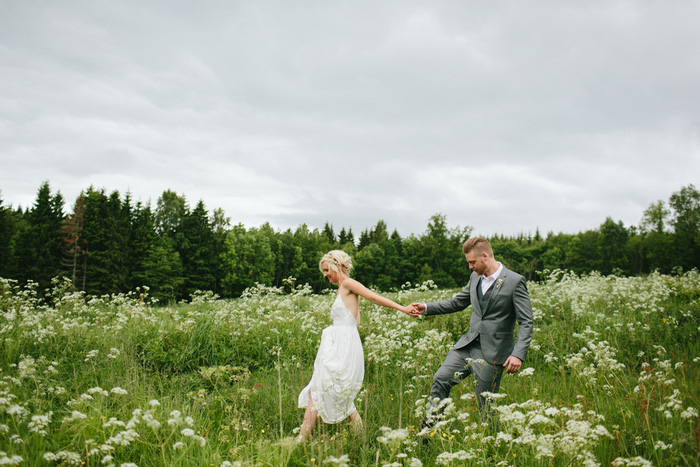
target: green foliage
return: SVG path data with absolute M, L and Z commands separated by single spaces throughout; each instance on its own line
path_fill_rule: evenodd
M 172 304 L 199 291 L 210 291 L 224 297 L 237 297 L 247 288 L 259 284 L 281 288 L 289 277 L 310 285 L 316 293 L 330 287 L 317 272 L 319 258 L 331 249 L 343 249 L 353 257 L 355 277 L 367 285 L 386 290 L 399 290 L 404 283 L 432 280 L 441 287 L 461 287 L 468 281 L 469 273 L 460 247 L 473 231 L 471 227 L 450 227 L 445 216 L 439 213 L 430 217 L 424 233 L 403 238 L 382 220 L 360 234 L 356 244 L 352 229 L 341 228 L 340 232 L 327 222 L 321 230 L 302 224 L 296 230 L 277 231 L 268 223 L 256 227 L 234 226 L 219 208 L 210 214 L 201 200 L 191 210 L 185 197 L 168 190 L 158 199 L 154 212 L 149 205 L 133 204 L 128 193 L 124 196 L 91 187 L 77 198 L 71 213 L 63 215 L 61 194 L 52 195 L 47 182 L 39 190 L 36 203 L 27 211 L 0 206 L 0 277 L 37 282 L 41 291 L 49 287 L 51 278 L 60 275 L 69 277 L 77 289 L 95 295 L 132 291 L 139 287 L 150 287 L 151 296 Z M 497 260 L 531 280 L 539 280 L 541 271 L 563 269 L 584 275 L 596 270 L 604 274 L 644 275 L 657 271 L 667 274 L 700 267 L 700 195 L 692 184 L 671 195 L 668 204 L 657 200 L 643 213 L 639 228 L 608 218 L 597 228 L 574 234 L 550 233 L 544 239 L 539 233 L 506 237 L 500 234 L 490 237 Z
M 642 277 L 590 274 L 582 276 L 558 270 L 528 284 L 536 325 L 531 349 L 520 375 L 504 375 L 500 396 L 492 400 L 501 424 L 497 436 L 479 416 L 469 380 L 454 387 L 441 424 L 427 433 L 427 446 L 418 435 L 432 376 L 456 339 L 468 330 L 469 312 L 417 319 L 361 301 L 361 331 L 366 363 L 365 382 L 355 403 L 364 421 L 364 434 L 355 435 L 348 423 L 317 426 L 310 442 L 297 446 L 293 440 L 304 411 L 297 408 L 297 393 L 308 383 L 322 330 L 328 325 L 332 294 L 313 294 L 311 287 L 287 280 L 285 289 L 261 285 L 248 289 L 236 300 L 223 300 L 211 293 L 195 293 L 186 304 L 159 306 L 147 293 L 93 297 L 73 291 L 69 281 L 55 280 L 44 297 L 35 283 L 27 287 L 0 279 L 0 461 L 12 465 L 121 465 L 132 462 L 139 466 L 370 465 L 467 465 L 587 466 L 592 465 L 694 465 L 700 453 L 700 390 L 700 272 L 670 276 L 657 273 Z M 427 284 L 404 287 L 389 297 L 401 303 L 441 300 L 456 292 Z

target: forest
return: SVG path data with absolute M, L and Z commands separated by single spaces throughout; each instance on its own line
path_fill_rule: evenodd
M 267 223 L 254 228 L 232 223 L 221 209 L 208 210 L 201 199 L 192 208 L 185 196 L 166 189 L 153 206 L 133 201 L 130 195 L 90 187 L 77 197 L 70 212 L 66 212 L 66 202 L 59 192 L 53 192 L 48 181 L 39 186 L 34 204 L 27 209 L 8 207 L 0 197 L 0 276 L 24 284 L 33 283 L 41 290 L 48 289 L 55 277 L 68 277 L 75 288 L 93 296 L 143 290 L 161 302 L 174 303 L 200 291 L 210 291 L 223 298 L 236 297 L 255 284 L 292 289 L 297 284 L 309 284 L 316 293 L 327 287 L 318 270 L 318 259 L 328 250 L 341 248 L 353 257 L 355 278 L 368 285 L 387 291 L 430 280 L 443 289 L 466 285 L 469 273 L 460 249 L 462 244 L 473 232 L 472 226 L 450 227 L 445 215 L 438 213 L 429 218 L 424 233 L 402 237 L 382 220 L 357 236 L 350 227 L 337 229 L 327 223 L 322 230 L 303 224 L 294 229 L 279 230 Z M 515 236 L 494 235 L 490 238 L 497 260 L 535 282 L 548 271 L 559 269 L 581 274 L 592 272 L 633 276 L 643 275 L 656 271 L 665 275 L 700 267 L 700 192 L 691 184 L 672 194 L 668 201 L 656 200 L 640 215 L 640 224 L 628 226 L 609 217 L 597 228 L 577 233 L 522 234 Z

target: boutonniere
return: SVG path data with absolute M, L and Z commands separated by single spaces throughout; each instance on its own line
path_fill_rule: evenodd
M 503 281 L 503 278 L 499 278 L 496 282 L 496 288 L 498 288 L 502 285 Z

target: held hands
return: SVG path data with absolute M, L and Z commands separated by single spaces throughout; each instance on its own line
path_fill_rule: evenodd
M 410 316 L 416 317 L 420 315 L 425 312 L 425 307 L 421 304 L 420 304 L 415 303 L 410 305 L 406 306 L 400 308 L 400 311 Z M 422 310 L 421 312 L 421 308 L 422 306 Z
M 408 313 L 412 316 L 416 317 L 422 315 L 426 310 L 425 304 L 421 303 L 414 303 L 410 305 L 412 309 L 410 313 Z
M 518 372 L 522 364 L 522 361 L 518 358 L 512 355 L 510 355 L 504 364 L 504 368 L 506 368 L 506 373 L 510 374 Z

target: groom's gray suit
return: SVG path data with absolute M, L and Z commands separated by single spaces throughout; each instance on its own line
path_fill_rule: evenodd
M 450 389 L 469 374 L 473 374 L 477 380 L 476 395 L 482 412 L 485 402 L 480 393 L 487 391 L 494 393 L 498 392 L 504 364 L 511 354 L 524 362 L 531 341 L 533 329 L 533 318 L 531 305 L 524 277 L 504 267 L 496 280 L 486 292 L 482 295 L 480 283 L 481 277 L 474 271 L 466 287 L 452 298 L 443 301 L 427 303 L 425 315 L 437 315 L 458 312 L 472 305 L 472 311 L 469 332 L 461 337 L 449 353 L 439 370 L 435 373 L 431 393 L 431 400 L 443 400 L 449 396 Z M 517 340 L 513 337 L 516 320 L 519 324 Z

